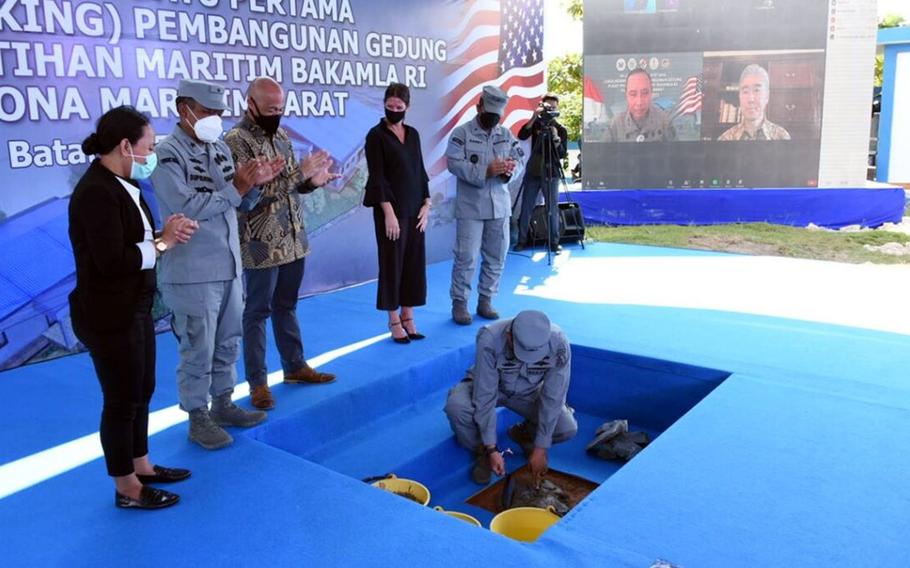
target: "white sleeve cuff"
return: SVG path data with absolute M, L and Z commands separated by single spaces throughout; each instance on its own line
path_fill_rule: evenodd
M 140 251 L 142 256 L 142 262 L 141 269 L 144 270 L 154 268 L 156 263 L 156 252 L 153 241 L 144 241 L 136 244 Z

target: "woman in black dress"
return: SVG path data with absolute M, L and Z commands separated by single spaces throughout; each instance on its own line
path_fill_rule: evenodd
M 151 311 L 156 285 L 156 258 L 179 243 L 188 241 L 197 226 L 196 222 L 180 215 L 170 217 L 157 238 L 152 226 L 153 218 L 135 180 L 148 178 L 157 162 L 154 152 L 155 135 L 147 117 L 131 107 L 118 107 L 107 112 L 98 120 L 96 132 L 85 139 L 81 147 L 85 155 L 97 155 L 74 189 L 69 205 L 69 232 L 76 268 L 76 285 L 69 298 L 72 324 L 77 336 L 90 353 L 103 394 L 100 434 L 107 470 L 115 484 L 115 506 L 125 508 L 155 509 L 173 505 L 179 499 L 177 495 L 144 484 L 175 482 L 189 477 L 189 470 L 154 466 L 148 456 L 148 426 L 149 404 L 155 385 L 155 337 Z
M 377 309 L 388 311 L 388 323 L 394 342 L 405 343 L 425 337 L 417 331 L 413 308 L 426 303 L 426 279 L 425 234 L 430 212 L 429 179 L 424 167 L 419 135 L 416 129 L 403 123 L 410 100 L 409 87 L 399 83 L 393 83 L 384 91 L 385 117 L 367 133 L 365 147 L 368 169 L 364 206 L 372 207 L 378 248 L 379 266 Z

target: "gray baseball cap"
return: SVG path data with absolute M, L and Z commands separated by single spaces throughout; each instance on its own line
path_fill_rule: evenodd
M 229 110 L 225 102 L 225 87 L 205 81 L 182 79 L 179 84 L 177 92 L 177 97 L 189 97 L 193 99 L 202 106 L 214 110 Z
M 498 87 L 489 85 L 484 87 L 481 97 L 485 112 L 493 113 L 502 116 L 508 101 L 508 97 L 504 91 Z
M 526 363 L 534 363 L 543 359 L 549 352 L 549 345 L 551 326 L 550 321 L 545 313 L 535 310 L 526 310 L 519 313 L 513 320 L 511 328 L 513 341 L 513 348 L 517 358 Z

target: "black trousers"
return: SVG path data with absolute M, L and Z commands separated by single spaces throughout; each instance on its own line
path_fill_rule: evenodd
M 100 436 L 108 474 L 112 476 L 125 476 L 134 472 L 132 459 L 148 454 L 148 426 L 149 404 L 155 388 L 155 372 L 156 350 L 154 327 L 149 305 L 137 311 L 128 328 L 112 333 L 99 333 L 79 329 L 78 337 L 89 350 L 103 394 L 103 407 L 100 426 Z
M 387 311 L 397 310 L 401 306 L 412 307 L 426 305 L 426 268 L 425 235 L 416 228 L 418 220 L 416 216 L 410 217 L 398 217 L 400 232 L 399 238 L 394 241 L 388 239 L 385 233 L 385 217 L 381 207 L 373 207 L 374 223 L 378 250 L 379 270 L 377 296 L 377 309 Z

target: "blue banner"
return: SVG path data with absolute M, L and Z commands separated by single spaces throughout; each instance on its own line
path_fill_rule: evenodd
M 543 90 L 543 17 L 541 0 L 454 2 L 450 0 L 404 0 L 392 3 L 363 0 L 137 0 L 133 2 L 9 0 L 0 3 L 0 134 L 0 175 L 4 182 L 0 197 L 0 370 L 80 349 L 69 326 L 67 296 L 74 283 L 74 270 L 67 232 L 67 197 L 91 160 L 80 151 L 81 141 L 94 130 L 96 118 L 111 108 L 129 103 L 150 116 L 156 133 L 163 138 L 178 120 L 174 100 L 179 79 L 198 79 L 222 83 L 228 90 L 225 126 L 230 128 L 245 112 L 245 89 L 253 78 L 269 75 L 284 86 L 287 112 L 283 122 L 298 150 L 327 149 L 341 178 L 303 199 L 312 248 L 302 294 L 328 290 L 376 277 L 377 264 L 371 214 L 361 204 L 366 171 L 363 148 L 364 135 L 382 116 L 382 93 L 390 82 L 403 82 L 413 90 L 407 121 L 421 132 L 434 207 L 428 234 L 428 262 L 449 257 L 454 233 L 452 216 L 453 178 L 445 171 L 444 148 L 451 129 L 474 116 L 474 106 L 483 84 L 499 84 L 512 95 L 504 124 L 517 130 Z

